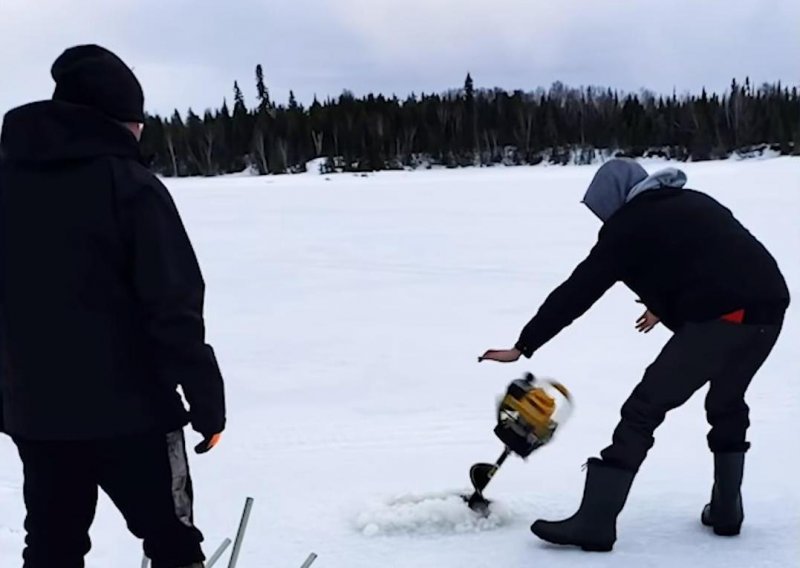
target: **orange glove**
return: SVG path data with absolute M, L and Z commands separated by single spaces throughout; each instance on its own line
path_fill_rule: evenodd
M 217 433 L 210 436 L 205 437 L 203 441 L 196 445 L 194 449 L 195 453 L 199 454 L 203 454 L 209 451 L 215 447 L 219 442 L 221 438 L 222 434 L 221 433 Z

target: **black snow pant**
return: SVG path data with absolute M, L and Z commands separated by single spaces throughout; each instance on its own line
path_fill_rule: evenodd
M 654 442 L 653 433 L 663 421 L 667 412 L 682 405 L 698 390 L 706 384 L 710 383 L 705 402 L 706 415 L 711 428 L 707 438 L 711 452 L 745 452 L 750 448 L 745 436 L 749 425 L 749 409 L 745 401 L 745 393 L 753 377 L 769 355 L 779 336 L 782 325 L 749 325 L 719 321 L 687 324 L 670 339 L 654 362 L 648 367 L 642 380 L 621 408 L 621 419 L 613 434 L 613 443 L 601 452 L 603 460 L 624 469 L 637 472 Z
M 200 544 L 203 538 L 199 530 L 193 526 L 192 489 L 182 430 L 166 434 L 146 435 L 102 441 L 36 441 L 14 440 L 23 463 L 24 479 L 24 498 L 27 510 L 24 568 L 83 568 L 85 556 L 91 547 L 89 530 L 94 518 L 99 487 L 107 494 L 125 518 L 130 531 L 143 541 L 145 554 L 152 560 L 152 568 L 179 568 L 204 559 Z

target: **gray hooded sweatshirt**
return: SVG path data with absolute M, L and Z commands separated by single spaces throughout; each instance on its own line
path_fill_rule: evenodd
M 658 171 L 651 175 L 640 165 L 636 161 L 626 158 L 615 158 L 602 165 L 597 171 L 586 192 L 582 201 L 601 221 L 605 222 L 624 205 L 643 192 L 665 188 L 681 188 L 687 183 L 687 178 L 684 172 L 678 169 L 670 167 Z

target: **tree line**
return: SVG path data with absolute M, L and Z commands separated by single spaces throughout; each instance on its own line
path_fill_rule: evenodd
M 219 109 L 206 110 L 202 117 L 190 109 L 183 115 L 177 110 L 169 117 L 147 115 L 143 147 L 154 171 L 166 176 L 216 175 L 250 170 L 260 174 L 304 172 L 308 161 L 319 157 L 324 171 L 371 171 L 412 167 L 537 164 L 543 161 L 556 164 L 591 163 L 599 153 L 637 157 L 659 157 L 696 161 L 725 158 L 736 152 L 772 150 L 784 154 L 800 155 L 800 99 L 796 85 L 790 89 L 778 83 L 754 87 L 747 78 L 742 84 L 734 79 L 726 92 L 661 96 L 647 91 L 626 94 L 600 87 L 571 88 L 559 83 L 530 92 L 475 88 L 469 73 L 462 88 L 438 94 L 413 94 L 403 99 L 370 94 L 359 98 L 347 91 L 321 102 L 315 98 L 308 108 L 298 103 L 292 92 L 286 105 L 273 101 L 266 85 L 261 65 L 255 71 L 257 104 L 248 107 L 238 83 L 234 84 L 232 109 L 225 99 Z

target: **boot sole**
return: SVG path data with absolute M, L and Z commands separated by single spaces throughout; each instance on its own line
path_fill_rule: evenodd
M 716 535 L 721 536 L 736 536 L 740 534 L 741 530 L 741 525 L 736 525 L 732 526 L 717 526 L 713 527 L 713 531 Z
M 531 527 L 533 534 L 542 540 L 551 544 L 562 546 L 573 546 L 581 548 L 581 550 L 588 552 L 610 552 L 613 548 L 613 544 L 599 543 L 580 543 L 567 541 L 549 537 L 549 536 L 541 534 Z
M 580 545 L 582 550 L 588 552 L 609 552 L 613 550 L 613 545 Z
M 538 535 L 537 536 L 546 542 L 561 546 L 572 546 L 579 547 L 582 551 L 589 552 L 611 552 L 613 549 L 613 545 L 601 544 L 584 544 L 569 542 L 558 542 L 544 538 Z
M 741 524 L 736 525 L 722 526 L 714 526 L 712 522 L 708 521 L 704 516 L 701 521 L 704 526 L 712 528 L 714 533 L 719 536 L 736 536 L 740 534 L 741 530 Z
M 707 505 L 704 509 L 701 516 L 701 523 L 707 527 L 712 527 L 715 534 L 719 536 L 736 536 L 740 534 L 741 530 L 742 522 L 736 524 L 728 525 L 715 526 L 713 522 Z

